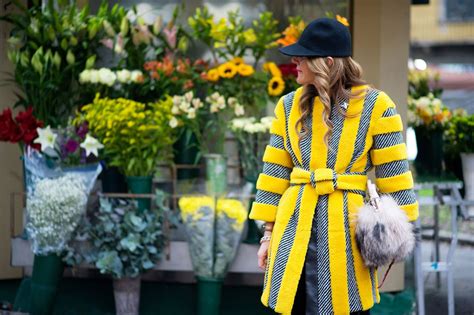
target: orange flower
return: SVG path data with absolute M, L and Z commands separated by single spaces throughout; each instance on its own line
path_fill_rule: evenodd
M 148 71 L 152 71 L 152 70 L 156 69 L 156 68 L 158 64 L 158 62 L 156 61 L 149 61 L 144 64 L 144 70 Z
M 157 71 L 153 71 L 151 74 L 151 77 L 154 79 L 159 79 L 160 77 L 159 73 Z
M 178 64 L 176 68 L 179 73 L 186 73 L 187 71 L 188 66 L 186 62 L 181 59 L 179 59 L 178 62 Z
M 188 80 L 184 83 L 183 88 L 186 90 L 188 90 L 194 87 L 194 82 L 193 84 L 192 80 Z
M 296 43 L 299 38 L 301 34 L 305 27 L 305 25 L 304 21 L 301 21 L 297 24 L 291 24 L 283 31 L 284 37 L 281 38 L 277 40 L 277 43 L 283 46 L 287 46 Z
M 336 15 L 336 17 L 337 21 L 338 21 L 347 27 L 349 27 L 350 24 L 349 23 L 347 19 L 347 18 L 344 17 L 339 15 Z

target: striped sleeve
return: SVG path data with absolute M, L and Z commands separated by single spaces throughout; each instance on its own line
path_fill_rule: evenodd
M 406 145 L 403 138 L 403 125 L 400 115 L 397 113 L 395 105 L 386 94 L 380 97 L 385 97 L 389 106 L 385 109 L 381 117 L 377 119 L 374 125 L 372 134 L 373 138 L 373 145 L 370 152 L 370 156 L 372 163 L 375 167 L 376 184 L 379 190 L 383 194 L 389 194 L 395 199 L 397 203 L 407 214 L 410 221 L 415 221 L 418 217 L 418 204 L 415 193 L 413 189 L 414 183 L 407 158 L 407 152 Z
M 271 131 L 270 140 L 265 150 L 263 158 L 264 163 L 262 172 L 259 176 L 256 187 L 257 189 L 255 201 L 253 202 L 251 211 L 249 217 L 250 219 L 261 220 L 268 222 L 274 222 L 276 217 L 277 208 L 282 195 L 289 186 L 290 182 L 290 176 L 293 166 L 293 162 L 290 155 L 286 150 L 284 144 L 285 133 L 286 129 L 285 124 L 285 117 L 283 105 L 283 98 L 281 98 L 275 109 L 275 119 L 272 124 Z

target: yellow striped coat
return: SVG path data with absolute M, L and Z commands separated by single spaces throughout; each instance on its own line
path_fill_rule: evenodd
M 307 123 L 311 131 L 300 143 L 295 125 L 300 116 L 298 101 L 302 92 L 302 88 L 286 95 L 279 100 L 275 109 L 276 118 L 272 125 L 270 142 L 265 151 L 263 172 L 258 177 L 256 199 L 252 207 L 250 218 L 275 223 L 271 239 L 261 300 L 264 305 L 284 314 L 290 314 L 303 266 L 306 266 L 307 300 L 308 314 L 346 314 L 370 308 L 379 301 L 376 271 L 365 266 L 355 241 L 355 226 L 352 217 L 363 203 L 368 171 L 375 167 L 376 184 L 382 194 L 391 194 L 412 221 L 418 217 L 418 206 L 413 189 L 413 178 L 408 166 L 406 148 L 402 135 L 403 127 L 400 115 L 396 111 L 395 104 L 384 92 L 362 86 L 352 89 L 365 89 L 363 97 L 340 102 L 343 108 L 349 115 L 361 113 L 355 117 L 344 118 L 337 110 L 332 110 L 330 117 L 334 126 L 328 149 L 323 138 L 327 128 L 322 120 L 323 106 L 318 96 L 314 100 L 312 115 Z

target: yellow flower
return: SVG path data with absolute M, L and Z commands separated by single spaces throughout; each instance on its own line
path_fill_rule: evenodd
M 265 72 L 269 72 L 273 77 L 282 77 L 282 74 L 280 70 L 277 65 L 273 62 L 267 62 L 263 64 L 263 69 Z
M 238 66 L 245 63 L 243 58 L 239 57 L 234 57 L 230 62 L 237 66 Z
M 204 208 L 209 208 L 213 210 L 214 208 L 214 199 L 210 197 L 206 196 L 184 196 L 179 199 L 178 205 L 179 203 L 180 212 L 182 219 L 186 221 L 190 216 L 194 220 L 198 220 L 203 216 L 203 212 Z
M 225 78 L 232 78 L 236 75 L 237 71 L 237 67 L 232 63 L 230 61 L 219 66 L 217 69 L 220 76 L 220 77 Z
M 336 15 L 336 17 L 337 21 L 338 21 L 347 27 L 350 25 L 348 21 L 345 17 L 338 15 Z
M 227 33 L 227 19 L 223 18 L 217 23 L 212 22 L 210 36 L 216 41 L 225 42 Z
M 217 69 L 212 69 L 207 72 L 207 79 L 212 82 L 215 82 L 219 80 L 219 73 Z
M 242 76 L 250 76 L 255 72 L 253 67 L 249 65 L 245 64 L 240 64 L 237 69 L 238 69 L 238 73 Z
M 251 28 L 250 28 L 243 32 L 243 36 L 246 44 L 251 44 L 255 42 L 257 38 L 256 37 L 254 30 Z
M 219 217 L 221 215 L 225 215 L 236 221 L 233 225 L 234 229 L 239 230 L 243 227 L 243 225 L 247 218 L 248 213 L 246 208 L 244 206 L 241 201 L 233 199 L 219 199 L 217 202 L 216 213 Z
M 281 77 L 275 76 L 270 79 L 270 80 L 267 87 L 268 93 L 269 95 L 274 96 L 278 96 L 282 94 L 285 88 L 285 83 Z
M 127 123 L 127 126 L 130 128 L 134 126 L 135 124 L 136 123 L 131 121 Z

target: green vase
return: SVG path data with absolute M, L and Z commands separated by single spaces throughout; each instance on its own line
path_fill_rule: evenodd
M 206 169 L 206 187 L 208 195 L 219 196 L 225 194 L 227 190 L 227 159 L 223 155 L 219 154 L 208 154 L 204 156 Z
M 220 313 L 221 296 L 222 292 L 223 279 L 219 279 L 203 277 L 197 277 L 197 315 L 219 315 Z
M 152 190 L 152 176 L 127 176 L 127 181 L 130 192 L 134 194 L 151 194 Z M 151 207 L 151 200 L 148 198 L 137 198 L 138 206 L 139 210 L 142 211 L 149 210 Z
M 262 235 L 258 227 L 256 222 L 254 220 L 248 219 L 247 222 L 248 227 L 247 234 L 247 235 L 243 242 L 249 244 L 259 244 L 260 239 Z M 255 195 L 257 191 L 256 186 L 256 179 L 252 179 L 252 181 L 248 181 L 253 185 L 252 188 L 252 195 Z M 249 207 L 248 211 L 250 212 L 254 198 L 250 198 L 249 203 Z
M 30 303 L 29 307 L 32 314 L 52 314 L 54 308 L 57 291 L 60 280 L 61 280 L 64 269 L 64 265 L 61 257 L 56 254 L 51 254 L 47 255 L 35 255 L 34 260 L 31 284 Z
M 192 131 L 187 129 L 181 135 L 173 146 L 174 156 L 174 163 L 178 165 L 193 165 L 197 163 L 197 157 L 199 152 L 197 139 L 195 135 Z M 195 169 L 177 169 L 177 180 L 185 179 L 189 179 L 196 178 L 199 176 L 199 169 L 198 167 Z

